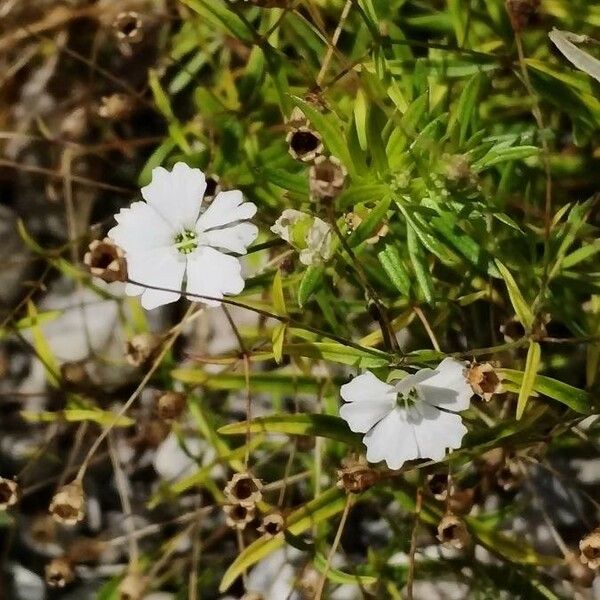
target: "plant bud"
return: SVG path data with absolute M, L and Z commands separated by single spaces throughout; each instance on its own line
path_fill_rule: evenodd
M 74 481 L 60 488 L 53 497 L 49 507 L 49 512 L 57 522 L 67 525 L 74 525 L 83 519 L 85 512 L 85 497 L 81 481 L 75 480 Z

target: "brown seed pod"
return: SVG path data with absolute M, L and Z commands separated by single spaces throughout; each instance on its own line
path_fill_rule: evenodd
M 465 489 L 453 489 L 448 500 L 448 510 L 454 514 L 464 515 L 469 513 L 474 503 L 475 495 L 475 491 L 472 487 Z
M 66 555 L 74 564 L 85 563 L 98 563 L 107 547 L 106 542 L 98 539 L 87 537 L 77 537 L 69 544 Z
M 510 343 L 518 340 L 525 336 L 526 330 L 523 324 L 514 316 L 508 320 L 499 327 L 500 331 L 503 335 L 505 342 Z
M 60 365 L 60 370 L 61 376 L 65 384 L 69 386 L 80 387 L 87 385 L 91 380 L 87 371 L 85 361 L 75 361 L 73 362 L 66 362 Z
M 438 525 L 437 532 L 438 530 L 437 538 L 442 544 L 454 547 L 458 549 L 463 549 L 470 543 L 470 535 L 463 520 L 456 516 L 450 513 L 446 513 Z
M 583 564 L 586 565 L 591 569 L 596 569 L 600 568 L 600 526 L 582 539 L 579 544 L 580 554 L 580 559 Z
M 85 512 L 85 497 L 81 481 L 75 480 L 74 481 L 60 488 L 53 497 L 49 507 L 49 512 L 57 522 L 67 525 L 74 525 L 83 519 Z
M 167 391 L 158 398 L 157 405 L 157 409 L 159 418 L 168 422 L 173 421 L 179 418 L 185 410 L 187 403 L 187 396 L 181 392 Z
M 19 495 L 19 485 L 13 480 L 2 477 L 0 477 L 0 511 L 5 511 L 17 503 Z
M 109 238 L 105 238 L 102 240 L 95 240 L 90 243 L 88 250 L 85 254 L 83 261 L 92 275 L 100 278 L 109 283 L 116 281 L 127 281 L 127 267 L 125 257 L 122 249 L 118 246 Z
M 474 393 L 483 398 L 486 402 L 491 400 L 494 394 L 502 393 L 502 385 L 500 379 L 491 363 L 478 363 L 474 362 L 468 366 L 466 377 Z
M 134 336 L 126 342 L 125 351 L 125 357 L 127 362 L 131 365 L 137 367 L 141 366 L 152 357 L 154 353 L 157 349 L 160 343 L 160 337 L 151 333 L 142 333 Z
M 225 495 L 229 503 L 242 505 L 248 507 L 253 506 L 262 499 L 262 482 L 247 472 L 245 473 L 236 473 L 227 484 L 224 490 Z
M 63 557 L 54 558 L 46 565 L 44 570 L 46 583 L 50 587 L 62 589 L 74 580 L 75 576 L 72 563 L 67 557 L 63 556 Z
M 360 493 L 365 491 L 370 488 L 378 482 L 380 478 L 380 473 L 376 470 L 370 467 L 363 456 L 357 459 L 351 458 L 345 459 L 342 464 L 342 468 L 337 470 L 337 487 L 344 490 L 349 493 Z
M 591 587 L 596 575 L 595 571 L 587 565 L 583 563 L 579 555 L 574 552 L 569 552 L 565 557 L 566 562 L 568 567 L 571 580 L 577 585 L 586 588 Z
M 294 158 L 303 162 L 312 162 L 323 150 L 323 146 L 320 134 L 307 126 L 301 126 L 292 130 L 287 134 L 286 139 L 289 145 L 289 152 Z
M 344 186 L 347 171 L 337 158 L 332 156 L 328 157 L 321 155 L 315 158 L 313 164 L 309 170 L 309 186 L 312 197 L 319 200 L 331 200 L 338 196 Z
M 285 529 L 285 520 L 282 514 L 278 512 L 274 512 L 265 516 L 257 530 L 269 538 L 274 537 Z
M 256 511 L 254 505 L 247 506 L 237 503 L 223 505 L 223 509 L 225 513 L 227 525 L 236 529 L 243 530 L 255 517 Z
M 203 199 L 204 202 L 210 203 L 214 198 L 221 190 L 220 183 L 220 178 L 217 174 L 213 174 L 206 177 L 206 188 L 205 193 Z

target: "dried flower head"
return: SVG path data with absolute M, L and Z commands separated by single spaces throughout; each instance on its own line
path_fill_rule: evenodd
M 127 267 L 124 255 L 123 250 L 118 246 L 109 238 L 105 238 L 102 240 L 95 240 L 90 243 L 88 251 L 84 256 L 84 263 L 87 267 L 92 275 L 99 277 L 108 283 L 127 280 Z
M 132 114 L 134 107 L 134 101 L 129 95 L 122 93 L 114 93 L 110 95 L 102 97 L 100 106 L 98 109 L 98 115 L 103 118 L 115 121 L 126 119 Z
M 133 43 L 137 43 L 141 41 L 143 37 L 143 24 L 141 16 L 136 11 L 125 11 L 118 14 L 113 23 L 113 29 L 116 36 L 120 42 Z
M 364 456 L 360 456 L 358 459 L 350 458 L 344 459 L 342 463 L 342 468 L 337 470 L 337 487 L 344 490 L 349 493 L 360 493 L 370 488 L 378 482 L 380 478 L 380 473 L 374 469 L 369 467 L 367 462 Z
M 254 506 L 245 506 L 238 503 L 228 504 L 224 505 L 223 509 L 225 513 L 227 525 L 236 529 L 243 530 L 255 517 L 256 511 Z
M 502 393 L 502 385 L 500 379 L 491 363 L 477 363 L 475 362 L 469 365 L 467 372 L 467 379 L 472 388 L 474 393 L 480 396 L 486 401 L 490 401 L 494 394 Z
M 475 492 L 474 488 L 468 488 L 464 489 L 452 489 L 450 496 L 448 499 L 448 510 L 454 514 L 463 515 L 468 514 L 473 506 L 475 497 Z
M 574 552 L 568 552 L 565 557 L 566 562 L 568 567 L 571 580 L 577 585 L 586 588 L 591 587 L 596 575 L 595 571 L 587 565 L 583 563 L 579 554 Z
M 158 419 L 151 419 L 140 424 L 136 438 L 136 443 L 142 446 L 150 448 L 156 448 L 166 439 L 170 432 L 170 428 L 169 424 L 162 420 Z
M 258 531 L 266 536 L 266 537 L 271 538 L 283 531 L 285 526 L 285 520 L 282 514 L 278 512 L 273 512 L 264 517 L 261 524 L 258 528 Z
M 581 562 L 585 565 L 592 569 L 596 569 L 600 568 L 600 526 L 582 539 L 579 544 Z
M 181 392 L 168 391 L 160 396 L 157 402 L 158 415 L 160 419 L 167 421 L 172 421 L 178 419 L 185 410 L 187 401 L 187 396 Z
M 46 513 L 38 514 L 32 519 L 29 529 L 32 538 L 36 543 L 43 544 L 50 544 L 56 540 L 56 523 L 50 515 Z
M 141 366 L 150 359 L 159 346 L 160 341 L 160 337 L 151 333 L 142 333 L 134 336 L 126 342 L 125 351 L 125 357 L 127 362 L 131 365 L 135 367 Z
M 79 106 L 66 115 L 61 124 L 61 134 L 66 138 L 70 140 L 80 140 L 86 133 L 88 125 L 86 108 Z
M 0 477 L 0 511 L 6 511 L 10 507 L 16 504 L 18 500 L 19 488 L 17 483 L 13 480 L 2 477 Z
M 119 600 L 141 600 L 143 597 L 149 582 L 146 577 L 138 573 L 133 572 L 127 574 L 118 587 L 119 595 Z
M 102 540 L 94 538 L 81 536 L 76 538 L 69 544 L 66 555 L 74 564 L 83 563 L 96 563 L 100 561 L 103 554 L 107 548 L 107 544 Z
M 337 158 L 333 156 L 328 157 L 321 155 L 315 158 L 314 162 L 309 171 L 309 186 L 312 197 L 320 200 L 331 199 L 335 198 L 343 189 L 347 171 Z
M 74 580 L 75 577 L 73 567 L 71 561 L 66 557 L 58 557 L 53 559 L 46 565 L 44 570 L 45 574 L 45 581 L 49 587 L 59 588 L 63 588 Z
M 60 488 L 53 497 L 48 510 L 55 520 L 66 525 L 74 525 L 83 519 L 85 511 L 85 497 L 81 481 L 75 480 L 74 481 Z
M 309 127 L 309 122 L 302 109 L 298 107 L 294 107 L 289 117 L 286 122 L 287 126 L 290 131 L 298 129 L 301 127 Z
M 240 504 L 246 507 L 253 506 L 262 499 L 262 485 L 260 481 L 249 473 L 236 473 L 231 479 L 225 487 L 224 492 L 228 502 Z
M 289 146 L 289 152 L 294 158 L 303 162 L 312 162 L 323 150 L 323 146 L 320 134 L 307 126 L 301 126 L 292 130 L 287 134 L 286 139 Z
M 468 156 L 463 154 L 456 154 L 458 155 L 445 156 L 444 173 L 448 180 L 454 183 L 460 183 L 468 181 L 473 178 L 473 173 Z
M 512 26 L 515 31 L 521 31 L 527 27 L 531 20 L 536 14 L 540 5 L 541 0 L 506 0 L 506 7 Z
M 446 513 L 438 525 L 438 533 L 437 537 L 442 544 L 454 547 L 458 549 L 463 549 L 470 543 L 470 535 L 463 520 L 456 516 L 450 513 Z
M 445 501 L 448 495 L 449 481 L 449 477 L 447 472 L 439 472 L 437 473 L 432 473 L 427 475 L 427 489 L 434 498 L 440 501 Z

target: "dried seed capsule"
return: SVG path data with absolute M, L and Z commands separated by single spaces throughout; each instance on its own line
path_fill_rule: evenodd
M 339 489 L 343 489 L 349 493 L 360 493 L 365 491 L 370 488 L 378 482 L 380 478 L 380 473 L 369 466 L 364 457 L 360 456 L 357 460 L 352 458 L 345 459 L 342 464 L 342 468 L 337 470 L 337 475 L 338 479 L 336 484 Z
M 2 477 L 0 477 L 0 511 L 5 511 L 16 504 L 18 500 L 19 488 L 18 484 L 13 480 Z
M 125 357 L 128 363 L 133 366 L 138 367 L 142 365 L 151 358 L 155 351 L 158 347 L 160 342 L 160 337 L 151 333 L 142 333 L 134 336 L 129 340 L 127 341 L 125 349 Z
M 321 200 L 336 198 L 342 190 L 344 186 L 347 171 L 336 157 L 320 155 L 315 158 L 314 162 L 309 171 L 309 186 L 311 194 L 314 198 Z
M 582 563 L 592 569 L 596 569 L 600 568 L 600 526 L 582 539 L 579 544 L 580 552 L 580 559 Z
M 432 496 L 439 501 L 445 501 L 448 495 L 449 479 L 447 472 L 441 472 L 437 473 L 432 473 L 427 475 L 427 487 Z
M 75 361 L 73 362 L 68 362 L 61 364 L 60 368 L 61 376 L 65 384 L 72 386 L 79 387 L 87 385 L 90 381 L 89 375 L 85 365 L 85 361 Z
M 541 0 L 506 0 L 506 8 L 509 15 L 512 27 L 516 31 L 521 31 L 527 27 L 532 19 L 537 13 Z
M 165 421 L 172 421 L 178 419 L 186 408 L 187 398 L 185 394 L 179 392 L 169 391 L 160 396 L 157 402 L 158 417 Z
M 143 38 L 143 24 L 141 16 L 136 11 L 125 11 L 118 14 L 113 23 L 113 28 L 116 36 L 119 41 L 131 44 L 140 42 Z
M 224 492 L 228 502 L 240 504 L 247 507 L 253 506 L 262 499 L 262 485 L 260 481 L 249 473 L 236 473 L 225 487 Z
M 108 96 L 102 97 L 100 106 L 98 109 L 98 115 L 103 118 L 115 121 L 126 119 L 132 114 L 134 107 L 134 102 L 131 97 L 123 93 L 115 93 Z
M 223 507 L 226 517 L 226 523 L 231 527 L 236 529 L 243 530 L 255 517 L 255 508 L 253 505 L 249 506 L 245 506 L 236 502 L 235 504 L 227 504 Z
M 438 525 L 438 534 L 437 536 L 440 542 L 445 545 L 452 546 L 458 549 L 463 549 L 470 543 L 470 536 L 463 520 L 456 516 L 448 512 L 442 519 Z
M 92 275 L 100 278 L 109 283 L 116 281 L 127 281 L 127 267 L 125 257 L 122 249 L 118 246 L 109 238 L 105 238 L 101 241 L 96 239 L 90 243 L 88 251 L 84 256 L 84 263 L 87 267 Z
M 294 129 L 287 134 L 286 139 L 289 145 L 289 153 L 296 159 L 305 162 L 312 162 L 323 150 L 323 146 L 320 134 L 306 126 L 301 126 Z
M 49 587 L 63 588 L 74 580 L 75 576 L 72 564 L 68 558 L 63 556 L 64 557 L 53 558 L 45 567 L 45 581 Z
M 83 519 L 85 512 L 85 497 L 81 481 L 75 480 L 74 481 L 60 488 L 53 497 L 48 510 L 55 520 L 66 525 L 74 525 Z
M 262 524 L 258 527 L 258 531 L 268 537 L 271 538 L 275 536 L 279 533 L 284 530 L 285 522 L 284 518 L 281 513 L 275 512 L 265 516 L 262 521 Z
M 565 557 L 569 571 L 570 576 L 572 581 L 577 585 L 587 588 L 591 587 L 596 575 L 594 570 L 587 565 L 583 563 L 579 555 L 573 552 L 569 552 Z
M 502 393 L 502 385 L 500 379 L 493 366 L 489 363 L 473 363 L 468 367 L 467 374 L 467 379 L 472 388 L 474 393 L 480 396 L 486 401 L 490 401 L 494 394 Z

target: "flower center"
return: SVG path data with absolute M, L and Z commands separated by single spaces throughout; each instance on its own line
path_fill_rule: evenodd
M 415 387 L 413 387 L 408 390 L 397 394 L 397 400 L 396 398 L 397 405 L 406 408 L 410 405 L 413 404 L 419 400 L 419 396 Z
M 175 236 L 175 246 L 180 253 L 185 254 L 189 254 L 198 247 L 198 238 L 197 233 L 193 231 L 188 229 L 184 229 L 183 231 Z

